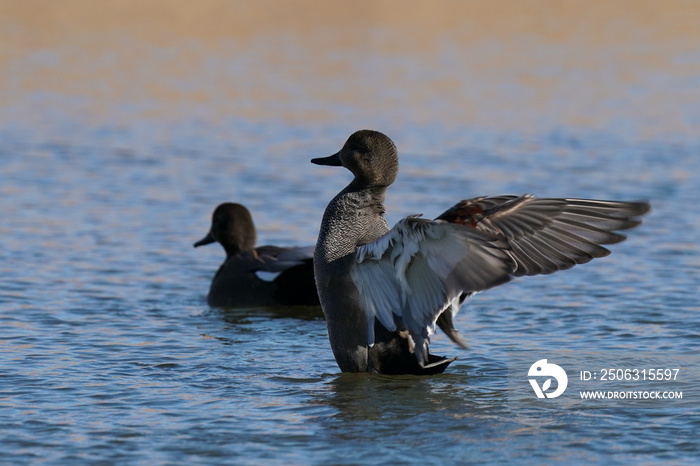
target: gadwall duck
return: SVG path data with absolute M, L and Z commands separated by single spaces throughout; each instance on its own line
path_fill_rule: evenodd
M 209 233 L 202 239 L 194 244 L 194 248 L 218 241 L 226 251 L 226 259 L 213 278 L 206 302 L 211 306 L 224 307 L 243 307 L 289 305 L 319 305 L 319 300 L 314 281 L 313 268 L 313 246 L 305 247 L 286 247 L 266 246 L 256 247 L 256 231 L 250 212 L 243 205 L 235 203 L 223 203 L 216 208 L 212 216 L 212 224 Z M 279 273 L 273 281 L 262 280 L 256 272 L 268 272 Z
M 613 231 L 631 228 L 641 223 L 637 218 L 649 210 L 649 203 L 556 198 L 537 198 L 531 195 L 482 197 L 461 201 L 434 220 L 423 219 L 416 215 L 405 217 L 390 230 L 384 216 L 384 201 L 387 188 L 395 181 L 399 166 L 396 146 L 385 134 L 370 130 L 361 130 L 351 135 L 340 151 L 328 157 L 312 159 L 314 164 L 346 167 L 355 176 L 350 184 L 331 200 L 324 213 L 314 257 L 316 282 L 334 356 L 342 371 L 393 374 L 440 374 L 454 360 L 430 354 L 428 350 L 429 338 L 438 325 L 454 343 L 466 348 L 466 344 L 452 324 L 462 300 L 478 292 L 508 282 L 512 277 L 552 273 L 610 254 L 602 245 L 621 242 L 625 236 Z

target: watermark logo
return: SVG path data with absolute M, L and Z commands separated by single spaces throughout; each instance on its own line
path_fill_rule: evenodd
M 567 387 L 568 383 L 568 378 L 566 373 L 559 365 L 548 363 L 546 359 L 541 359 L 534 363 L 530 368 L 528 374 L 529 377 L 547 377 L 540 388 L 537 379 L 528 379 L 538 398 L 555 398 L 563 394 Z M 551 386 L 553 377 L 557 382 L 557 387 L 553 392 L 547 393 Z

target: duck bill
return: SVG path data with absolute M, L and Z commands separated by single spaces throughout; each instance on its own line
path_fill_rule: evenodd
M 311 162 L 318 165 L 335 166 L 342 166 L 340 158 L 340 152 L 327 157 L 315 158 L 311 160 Z
M 195 243 L 194 242 L 194 247 L 196 247 L 210 244 L 216 241 L 211 234 L 212 233 L 208 233 L 205 237 Z

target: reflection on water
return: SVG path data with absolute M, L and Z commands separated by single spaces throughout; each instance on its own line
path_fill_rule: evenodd
M 11 462 L 217 463 L 221 462 L 285 464 L 375 462 L 693 462 L 700 453 L 693 434 L 700 429 L 698 411 L 664 408 L 651 413 L 626 407 L 551 414 L 509 410 L 507 396 L 509 351 L 619 351 L 688 354 L 698 349 L 698 244 L 700 181 L 700 107 L 699 2 L 630 0 L 596 3 L 537 1 L 406 2 L 398 0 L 331 2 L 125 0 L 121 2 L 0 0 L 0 232 L 4 246 L 0 251 L 0 422 L 5 428 L 2 459 Z M 349 181 L 347 172 L 311 166 L 309 159 L 335 152 L 350 132 L 365 127 L 384 131 L 398 144 L 402 171 L 386 198 L 389 221 L 420 212 L 432 218 L 463 197 L 506 193 L 650 200 L 654 210 L 609 257 L 561 274 L 519 280 L 475 297 L 455 322 L 471 346 L 467 352 L 436 335 L 434 353 L 460 357 L 446 374 L 429 378 L 338 374 L 318 308 L 219 310 L 205 306 L 206 291 L 221 260 L 221 250 L 195 251 L 191 245 L 209 225 L 212 208 L 225 200 L 246 204 L 256 220 L 260 244 L 313 244 L 325 204 Z

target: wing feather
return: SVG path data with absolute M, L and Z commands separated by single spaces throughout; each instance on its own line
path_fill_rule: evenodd
M 374 344 L 374 324 L 375 318 L 390 331 L 407 330 L 411 337 L 418 360 L 423 363 L 427 361 L 429 336 L 434 332 L 436 322 L 441 313 L 449 308 L 454 313 L 453 306 L 466 291 L 467 295 L 508 281 L 516 266 L 503 242 L 488 233 L 441 221 L 432 221 L 411 216 L 402 220 L 392 229 L 376 241 L 360 247 L 356 252 L 351 277 L 358 289 L 361 303 L 367 318 L 368 344 Z M 458 332 L 448 333 L 458 344 L 463 344 Z M 445 319 L 450 328 L 452 319 Z
M 261 246 L 255 249 L 261 263 L 259 270 L 266 272 L 282 272 L 294 266 L 303 264 L 312 260 L 314 253 L 314 246 L 294 247 Z
M 527 195 L 518 197 L 514 196 L 483 197 L 462 201 L 443 213 L 438 219 L 492 233 L 507 242 L 518 265 L 515 276 L 546 274 L 569 268 L 609 254 L 603 244 L 614 244 L 622 241 L 627 237 L 615 231 L 629 229 L 642 223 L 638 218 L 649 210 L 649 204 L 645 202 L 628 202 L 559 198 L 539 198 Z
M 358 289 L 360 302 L 366 313 L 369 345 L 374 344 L 374 325 L 376 319 L 390 331 L 408 331 L 418 362 L 427 363 L 429 339 L 437 323 L 455 343 L 465 346 L 464 341 L 451 323 L 463 298 L 508 281 L 513 276 L 547 274 L 608 255 L 609 251 L 601 245 L 620 242 L 626 238 L 615 231 L 634 227 L 640 223 L 638 218 L 649 210 L 648 203 L 538 198 L 527 196 L 482 197 L 460 202 L 433 221 L 411 216 L 402 220 L 382 237 L 357 249 L 351 277 Z

